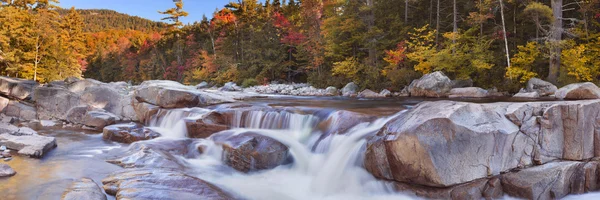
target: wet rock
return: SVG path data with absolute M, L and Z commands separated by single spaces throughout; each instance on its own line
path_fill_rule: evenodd
M 126 124 L 119 124 L 115 125 L 107 126 L 103 128 L 103 139 L 123 143 L 131 143 L 144 140 L 148 140 L 156 138 L 161 136 L 160 134 L 145 127 L 141 125 L 134 123 L 130 123 Z
M 272 169 L 284 163 L 288 156 L 288 148 L 282 143 L 271 138 L 254 133 L 251 132 L 237 133 L 230 131 L 226 131 L 214 135 L 210 138 L 216 143 L 222 145 L 223 149 L 223 157 L 225 164 L 241 172 L 247 172 L 259 170 Z
M 471 79 L 467 79 L 465 80 L 452 80 L 452 88 L 462 88 L 473 87 L 473 80 Z
M 517 167 L 531 165 L 534 140 L 519 132 L 519 127 L 500 114 L 508 104 L 478 104 L 444 101 L 437 102 L 426 102 L 419 104 L 411 110 L 393 119 L 384 126 L 377 137 L 372 138 L 369 142 L 366 153 L 365 168 L 377 177 L 400 182 L 407 182 L 426 186 L 441 187 L 446 187 L 498 174 Z
M 425 75 L 421 78 L 413 81 L 410 85 L 408 89 L 411 96 L 420 97 L 436 97 L 436 98 L 449 96 L 447 94 L 451 90 L 453 85 L 451 80 L 445 75 L 440 71 Z
M 202 89 L 209 88 L 209 84 L 206 82 L 204 81 L 200 83 L 201 84 L 196 85 L 196 89 Z
M 0 163 L 0 178 L 5 177 L 7 177 L 14 176 L 16 173 L 9 165 Z
M 68 90 L 74 93 L 79 93 L 85 91 L 87 88 L 97 86 L 104 85 L 105 83 L 92 79 L 87 78 L 89 79 L 77 80 L 73 79 L 69 80 L 65 80 L 65 81 L 68 85 Z
M 488 96 L 488 91 L 481 88 L 475 87 L 468 87 L 464 88 L 455 88 L 450 91 L 449 97 L 452 98 L 484 98 Z
M 584 170 L 585 163 L 568 161 L 562 162 L 555 162 L 522 170 L 518 172 L 507 173 L 507 174 L 501 176 L 502 184 L 507 194 L 511 196 L 528 199 L 559 199 L 569 194 L 576 194 L 595 190 L 596 188 L 585 188 L 586 183 L 589 182 Z
M 516 98 L 527 98 L 531 99 L 540 98 L 540 94 L 539 93 L 534 91 L 535 92 L 520 92 L 514 95 L 513 97 Z
M 4 110 L 4 114 L 8 116 L 14 117 L 29 121 L 37 119 L 37 114 L 36 109 L 32 106 L 27 105 L 17 101 L 9 101 L 9 102 Z
M 221 91 L 242 91 L 243 89 L 241 87 L 237 86 L 237 84 L 233 82 L 229 82 L 224 85 L 224 86 L 219 89 Z
M 102 190 L 92 179 L 88 178 L 83 178 L 76 181 L 71 184 L 64 192 L 61 199 L 64 200 L 107 200 L 106 195 L 102 191 Z
M 131 169 L 121 171 L 114 173 L 102 180 L 104 190 L 108 194 L 115 195 L 117 199 L 129 199 L 133 200 L 140 199 L 202 199 L 221 200 L 238 199 L 228 194 L 219 188 L 201 179 L 186 175 L 177 171 L 161 169 Z
M 5 108 L 7 107 L 10 101 L 9 99 L 5 98 L 0 96 L 0 112 L 4 112 Z
M 3 145 L 10 149 L 16 150 L 19 154 L 28 156 L 33 157 L 41 158 L 46 153 L 57 146 L 56 144 L 56 140 L 54 137 L 50 137 L 38 135 L 14 135 L 7 133 L 3 133 L 5 134 L 0 134 L 0 145 Z
M 430 199 L 450 199 L 454 200 L 473 199 L 501 199 L 503 194 L 501 186 L 498 179 L 480 179 L 467 183 L 445 188 L 426 187 L 424 186 L 414 185 L 402 183 L 395 183 L 395 189 L 400 192 Z
M 318 125 L 324 130 L 325 135 L 334 134 L 343 134 L 347 132 L 351 128 L 361 123 L 374 121 L 378 117 L 369 115 L 358 113 L 350 111 L 341 110 L 332 113 L 322 122 Z
M 338 89 L 336 87 L 330 86 L 331 87 L 327 87 L 325 93 L 326 91 L 327 95 L 333 96 L 337 96 L 338 94 Z
M 379 94 L 368 89 L 364 90 L 357 95 L 358 98 L 377 98 L 382 97 Z
M 356 96 L 358 92 L 359 87 L 353 82 L 349 82 L 341 91 L 343 96 L 349 97 L 350 96 Z
M 556 98 L 561 99 L 579 100 L 584 99 L 600 99 L 600 88 L 593 83 L 589 82 L 585 82 L 587 83 L 577 83 L 568 85 L 559 89 L 555 94 Z
M 136 117 L 139 121 L 143 123 L 147 123 L 155 114 L 157 114 L 160 109 L 160 107 L 151 104 L 145 103 L 134 103 L 133 106 L 134 112 L 135 110 Z M 138 101 L 134 100 L 132 100 L 136 102 Z
M 212 112 L 205 115 L 199 119 L 189 119 L 185 120 L 186 125 L 187 129 L 187 137 L 194 138 L 209 138 L 212 134 L 220 132 L 230 128 L 226 124 L 225 116 L 216 112 Z
M 43 120 L 47 120 L 58 119 L 62 120 L 66 119 L 66 115 L 71 108 L 76 107 L 81 105 L 80 99 L 80 95 L 72 92 L 64 88 L 48 87 L 36 87 L 34 94 L 34 101 L 36 102 L 36 106 L 38 115 L 38 119 Z
M 384 97 L 392 97 L 393 95 L 389 90 L 385 89 L 383 90 L 379 93 L 379 96 Z
M 551 83 L 545 81 L 538 78 L 533 78 L 529 80 L 527 84 L 526 91 L 529 93 L 533 92 L 537 92 L 540 96 L 547 96 L 555 94 L 555 93 L 558 89 L 556 86 Z

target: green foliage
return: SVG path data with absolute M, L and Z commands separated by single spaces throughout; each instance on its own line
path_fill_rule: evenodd
M 242 83 L 242 87 L 244 87 L 245 88 L 254 86 L 259 85 L 259 83 L 256 79 L 252 78 L 248 78 L 250 79 L 245 79 Z

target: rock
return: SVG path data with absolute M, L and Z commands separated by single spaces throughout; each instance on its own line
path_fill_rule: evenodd
M 470 199 L 501 199 L 503 196 L 502 189 L 498 179 L 493 179 L 489 180 L 485 179 L 480 179 L 472 182 L 446 188 L 441 188 L 427 187 L 402 183 L 395 183 L 395 189 L 400 192 L 429 199 L 451 199 L 455 200 Z
M 27 105 L 24 104 L 17 101 L 9 101 L 9 102 L 4 110 L 4 113 L 8 116 L 14 117 L 29 121 L 37 119 L 37 113 L 35 108 L 31 106 Z
M 345 134 L 348 130 L 361 123 L 374 121 L 378 117 L 374 116 L 368 115 L 350 111 L 343 110 L 339 110 L 332 113 L 324 120 L 318 125 L 323 131 L 324 135 L 335 134 Z
M 384 97 L 392 97 L 393 95 L 389 90 L 385 89 L 383 90 L 379 93 L 379 96 Z
M 9 165 L 0 163 L 0 178 L 5 177 L 7 177 L 14 176 L 16 173 Z
M 206 82 L 204 81 L 200 83 L 201 84 L 196 85 L 196 89 L 202 89 L 209 88 L 209 84 Z
M 82 80 L 81 78 L 77 77 L 67 77 L 63 82 L 67 84 L 71 84 Z
M 224 86 L 219 89 L 221 91 L 241 91 L 244 90 L 240 87 L 236 85 L 238 84 L 231 82 L 229 82 L 224 85 Z
M 211 112 L 198 119 L 186 119 L 185 121 L 187 129 L 187 137 L 194 138 L 209 138 L 212 134 L 220 132 L 229 129 L 229 126 L 227 126 L 224 116 L 222 114 L 215 112 Z
M 101 109 L 105 110 L 116 115 L 121 116 L 123 111 L 123 105 L 121 105 L 122 95 L 116 90 L 108 86 L 92 86 L 85 89 L 81 94 L 81 102 L 86 105 L 88 105 L 94 108 Z M 129 102 L 124 102 L 131 104 L 130 100 Z
M 12 87 L 10 92 L 10 96 L 20 100 L 26 100 L 31 99 L 31 95 L 33 94 L 34 88 L 38 87 L 39 85 L 36 81 L 28 80 L 21 80 L 17 82 L 17 84 L 13 87 Z
M 358 98 L 377 98 L 382 97 L 379 94 L 368 89 L 364 90 L 357 95 Z
M 589 182 L 584 170 L 585 163 L 566 161 L 561 162 L 555 162 L 522 170 L 518 172 L 508 173 L 501 176 L 502 184 L 507 194 L 511 196 L 528 199 L 560 199 L 569 194 L 575 194 L 592 191 L 598 188 L 585 188 L 586 183 Z
M 149 121 L 160 109 L 159 107 L 151 104 L 145 103 L 141 102 L 143 103 L 134 103 L 133 106 L 134 112 L 135 110 L 136 118 L 141 122 L 147 124 Z M 138 101 L 136 100 L 132 100 L 136 102 Z
M 3 113 L 5 109 L 8 105 L 10 101 L 9 99 L 5 98 L 0 96 L 0 112 Z
M 223 149 L 223 157 L 224 163 L 237 170 L 243 172 L 247 172 L 259 170 L 272 169 L 284 163 L 288 156 L 288 148 L 282 143 L 271 138 L 250 132 L 235 134 L 235 132 L 227 131 L 213 135 L 211 138 L 216 143 L 222 145 Z
M 488 91 L 481 88 L 475 87 L 467 87 L 465 88 L 455 88 L 450 91 L 450 93 L 449 97 L 452 98 L 484 98 L 488 96 Z
M 464 88 L 473 87 L 473 80 L 471 79 L 467 79 L 465 80 L 452 80 L 452 88 Z
M 201 199 L 222 200 L 237 199 L 215 186 L 201 179 L 189 176 L 177 171 L 162 169 L 130 169 L 116 172 L 107 177 L 102 180 L 104 190 L 108 194 L 116 196 L 116 199 L 129 199 L 133 200 L 142 199 Z
M 148 140 L 156 138 L 161 136 L 160 134 L 147 128 L 135 123 L 130 123 L 128 124 L 120 124 L 108 126 L 104 127 L 103 132 L 103 139 L 123 143 L 131 143 L 144 140 Z
M 343 88 L 342 89 L 342 95 L 347 97 L 352 96 L 356 96 L 359 88 L 354 82 L 350 82 Z
M 52 87 L 67 88 L 67 83 L 66 83 L 63 81 L 53 81 L 48 83 L 44 86 L 48 87 Z
M 555 94 L 555 93 L 558 89 L 556 86 L 551 83 L 542 80 L 538 78 L 533 78 L 528 81 L 526 89 L 527 92 L 536 92 L 541 96 L 547 96 Z
M 67 114 L 67 118 L 66 118 L 69 122 L 84 125 L 90 127 L 95 128 L 95 130 L 102 130 L 106 126 L 111 125 L 115 123 L 119 120 L 119 117 L 102 109 L 96 109 L 90 106 L 79 106 L 73 108 L 69 110 Z
M 325 91 L 327 95 L 334 96 L 340 95 L 338 93 L 338 89 L 336 87 L 330 86 L 331 87 L 327 87 Z
M 365 168 L 378 178 L 435 187 L 447 187 L 498 174 L 522 166 L 531 165 L 534 141 L 525 135 L 519 132 L 519 127 L 506 118 L 502 113 L 509 104 L 479 104 L 445 101 L 420 103 L 414 108 L 388 122 L 380 131 L 379 135 L 369 140 L 365 158 Z
M 453 85 L 451 80 L 441 72 L 438 71 L 433 73 L 427 74 L 419 79 L 413 81 L 410 85 L 408 89 L 411 96 L 420 97 L 435 97 L 437 98 L 442 97 L 446 97 L 448 92 L 451 90 Z
M 534 91 L 535 92 L 525 92 L 527 93 L 520 92 L 514 95 L 513 97 L 516 98 L 528 98 L 533 99 L 540 98 L 540 94 L 539 93 Z
M 105 200 L 107 199 L 101 188 L 90 178 L 83 178 L 76 181 L 71 184 L 64 192 L 61 199 L 64 200 Z
M 172 108 L 193 107 L 211 105 L 228 102 L 233 102 L 234 100 L 225 96 L 212 94 L 207 92 L 199 91 L 194 88 L 191 88 L 172 81 L 145 81 L 134 91 L 135 99 L 139 102 L 144 102 L 164 108 Z
M 106 84 L 93 79 L 91 79 L 87 78 L 89 79 L 77 80 L 74 79 L 70 80 L 65 80 L 66 83 L 68 83 L 68 90 L 74 93 L 79 93 L 85 91 L 87 88 L 97 86 L 98 86 Z M 74 82 L 69 82 L 72 81 Z
M 18 84 L 19 80 L 20 79 L 16 79 L 7 77 L 0 77 L 0 94 L 2 94 L 6 96 L 10 96 L 11 91 L 13 87 L 14 87 Z
M 56 140 L 54 137 L 50 137 L 37 135 L 14 135 L 7 133 L 3 133 L 5 134 L 0 134 L 0 145 L 3 145 L 10 149 L 17 150 L 19 154 L 28 156 L 33 157 L 41 158 L 46 153 L 57 146 L 56 144 Z
M 107 162 L 118 165 L 125 168 L 158 168 L 183 169 L 186 163 L 182 163 L 174 156 L 185 156 L 192 151 L 196 152 L 196 147 L 191 139 L 183 139 L 161 138 L 160 139 L 136 142 L 131 145 L 126 152 L 116 158 L 107 161 Z
M 556 98 L 561 99 L 579 100 L 584 99 L 600 99 L 600 88 L 593 83 L 589 82 L 585 82 L 587 83 L 577 83 L 568 85 L 559 89 L 555 94 Z
M 71 108 L 76 107 L 81 105 L 80 96 L 64 88 L 48 87 L 36 87 L 34 94 L 34 100 L 36 104 L 38 119 L 43 120 L 50 120 L 54 119 L 65 120 L 68 112 Z

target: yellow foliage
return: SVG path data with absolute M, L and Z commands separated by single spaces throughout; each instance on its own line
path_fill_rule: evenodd
M 592 60 L 590 56 L 585 54 L 586 52 L 586 45 L 577 45 L 572 48 L 563 50 L 562 53 L 562 65 L 567 69 L 568 75 L 574 77 L 578 81 L 593 81 L 598 74 L 598 66 L 594 65 L 590 62 Z
M 355 80 L 359 79 L 360 78 L 356 75 L 360 69 L 360 64 L 357 60 L 356 58 L 347 58 L 346 60 L 339 62 L 334 62 L 332 72 L 334 76 L 340 75 L 350 79 Z
M 525 83 L 530 79 L 538 75 L 537 73 L 533 72 L 532 68 L 536 59 L 541 54 L 538 48 L 538 44 L 535 42 L 530 42 L 523 46 L 518 46 L 518 53 L 514 55 L 511 59 L 512 67 L 508 68 L 505 76 L 510 79 L 518 79 L 521 83 Z

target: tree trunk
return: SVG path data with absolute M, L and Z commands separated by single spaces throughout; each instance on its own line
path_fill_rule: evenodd
M 506 32 L 506 28 L 505 21 L 503 0 L 498 0 L 500 5 L 501 15 L 502 20 L 503 34 L 505 46 L 505 51 L 506 53 L 507 65 L 509 69 L 511 66 L 509 50 L 508 45 L 508 41 Z
M 454 35 L 452 39 L 453 44 L 456 44 L 456 39 L 458 31 L 457 18 L 457 9 L 456 0 L 453 0 L 453 31 Z M 454 46 L 452 50 L 453 54 L 456 52 L 456 48 Z
M 439 48 L 439 40 L 440 24 L 440 0 L 437 0 L 437 4 L 436 24 L 436 40 L 435 38 L 436 47 Z
M 433 0 L 430 0 L 429 15 L 429 24 L 432 24 L 433 8 Z
M 377 39 L 373 35 L 368 45 L 368 51 L 369 61 L 372 66 L 375 67 L 377 66 L 377 49 L 375 48 L 377 41 Z M 374 0 L 367 0 L 367 6 L 369 7 L 370 11 L 367 17 L 366 18 L 369 32 L 373 32 L 372 31 L 375 26 L 374 2 Z M 408 2 L 408 0 L 405 1 Z
M 563 4 L 563 0 L 551 0 L 551 6 L 553 11 L 554 21 L 552 25 L 549 37 L 549 41 L 551 46 L 550 49 L 549 72 L 547 80 L 552 83 L 557 84 L 559 75 L 561 60 L 561 52 L 562 50 L 560 46 L 560 42 L 562 39 L 563 28 L 562 15 L 563 13 L 562 8 Z
M 408 1 L 410 0 L 405 0 L 405 14 L 404 12 L 405 16 L 404 16 L 405 18 L 404 20 L 405 26 L 408 22 L 408 15 L 409 7 L 409 3 Z

